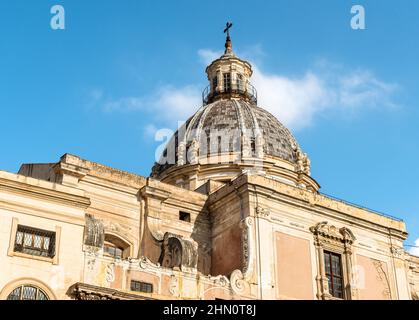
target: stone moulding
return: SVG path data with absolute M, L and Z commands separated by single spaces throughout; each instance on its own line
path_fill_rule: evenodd
M 247 217 L 241 222 L 242 232 L 242 246 L 243 268 L 242 270 L 237 269 L 232 272 L 230 276 L 230 281 L 233 292 L 239 295 L 245 295 L 250 293 L 250 282 L 252 278 L 253 274 L 254 266 L 253 260 L 254 252 L 254 248 L 253 229 L 254 221 L 252 217 Z

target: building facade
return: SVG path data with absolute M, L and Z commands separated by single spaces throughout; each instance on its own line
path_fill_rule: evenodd
M 404 251 L 403 242 L 407 237 L 406 226 L 402 220 L 323 195 L 316 180 L 311 177 L 309 157 L 304 153 L 291 133 L 272 115 L 257 105 L 257 91 L 250 83 L 252 66 L 234 54 L 231 40 L 228 34 L 224 54 L 209 65 L 206 70 L 210 85 L 204 90 L 202 107 L 175 133 L 149 177 L 139 176 L 66 154 L 55 164 L 23 164 L 17 174 L 0 171 L 0 299 L 83 299 L 306 299 L 311 300 L 356 299 L 419 299 L 419 258 Z

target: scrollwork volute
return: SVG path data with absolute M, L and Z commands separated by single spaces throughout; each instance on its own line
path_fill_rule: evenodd
M 161 255 L 160 260 L 162 267 L 167 268 L 178 269 L 183 271 L 192 272 L 196 272 L 198 259 L 197 247 L 197 243 L 191 239 L 184 238 L 178 235 L 170 233 L 166 233 L 163 240 L 162 247 L 162 251 Z
M 253 233 L 253 227 L 254 221 L 252 217 L 247 217 L 241 222 L 242 234 L 242 248 L 243 266 L 242 270 L 234 270 L 230 276 L 230 281 L 233 292 L 239 295 L 245 295 L 249 293 L 250 289 L 250 281 L 253 275 L 254 266 L 253 259 L 254 244 Z

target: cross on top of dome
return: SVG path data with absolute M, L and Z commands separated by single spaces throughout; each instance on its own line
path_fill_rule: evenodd
M 232 44 L 230 36 L 230 28 L 234 25 L 230 22 L 227 22 L 226 24 L 226 28 L 224 29 L 224 33 L 227 33 L 226 41 L 225 46 L 225 55 L 232 54 Z

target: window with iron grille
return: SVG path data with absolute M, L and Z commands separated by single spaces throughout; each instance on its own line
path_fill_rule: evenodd
M 131 291 L 134 291 L 148 293 L 152 293 L 153 291 L 153 286 L 152 284 L 140 281 L 132 280 L 131 283 Z
M 38 229 L 26 226 L 18 225 L 16 236 L 15 240 L 14 251 L 36 256 L 49 257 L 51 258 L 55 256 L 55 232 Z
M 42 290 L 37 287 L 30 285 L 23 285 L 16 288 L 8 295 L 7 300 L 49 300 L 49 298 Z
M 223 74 L 224 86 L 224 92 L 229 92 L 231 88 L 231 74 L 229 73 L 225 73 Z
M 343 276 L 341 259 L 341 255 L 326 251 L 324 251 L 325 271 L 327 279 L 328 277 L 329 293 L 334 297 L 344 299 L 343 282 Z

